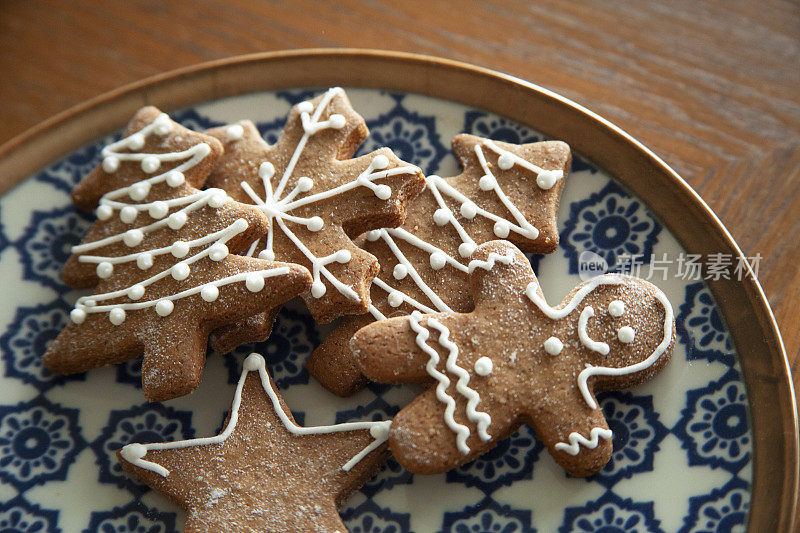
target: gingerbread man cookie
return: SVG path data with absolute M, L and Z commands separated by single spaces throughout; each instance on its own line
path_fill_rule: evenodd
M 70 315 L 71 321 L 47 349 L 42 362 L 54 373 L 73 373 L 124 361 L 143 354 L 142 375 L 144 395 L 151 400 L 163 400 L 191 393 L 201 379 L 210 330 L 274 308 L 307 289 L 312 281 L 307 270 L 300 266 L 232 255 L 247 250 L 251 242 L 268 231 L 268 220 L 259 209 L 233 201 L 220 189 L 198 190 L 187 183 L 187 174 L 196 174 L 195 182 L 203 181 L 195 169 L 199 166 L 209 169 L 220 149 L 216 140 L 184 129 L 153 108 L 145 108 L 137 114 L 123 139 L 104 148 L 102 164 L 87 179 L 105 192 L 98 201 L 97 220 L 82 243 L 74 248 L 61 276 L 74 288 L 94 287 L 93 294 L 78 299 Z M 93 188 L 82 184 L 78 186 L 82 198 L 93 197 Z M 187 138 L 195 144 L 183 146 Z
M 260 355 L 252 354 L 244 361 L 244 370 L 237 387 L 232 407 L 223 432 L 217 436 L 169 443 L 128 444 L 118 454 L 122 467 L 188 511 L 184 532 L 234 531 L 239 532 L 347 532 L 336 509 L 377 471 L 388 456 L 386 443 L 390 421 L 358 422 L 318 427 L 298 427 L 284 402 L 277 394 Z
M 601 470 L 612 453 L 612 434 L 593 392 L 633 386 L 653 376 L 668 362 L 674 343 L 673 309 L 663 292 L 644 280 L 616 275 L 602 275 L 579 285 L 555 309 L 547 304 L 527 258 L 509 242 L 495 241 L 480 245 L 469 264 L 471 287 L 476 309 L 469 313 L 437 313 L 393 318 L 366 326 L 353 337 L 352 349 L 364 373 L 372 380 L 389 383 L 434 381 L 432 386 L 396 415 L 390 431 L 390 447 L 397 460 L 411 472 L 426 474 L 444 472 L 478 457 L 525 423 L 530 424 L 558 464 L 572 475 L 585 476 Z
M 280 138 L 274 146 L 267 145 L 250 121 L 210 130 L 209 134 L 222 140 L 226 149 L 212 173 L 208 184 L 224 189 L 236 200 L 257 205 L 270 219 L 270 231 L 250 249 L 250 255 L 271 260 L 277 259 L 306 266 L 313 274 L 313 285 L 303 297 L 316 321 L 327 322 L 342 315 L 366 313 L 370 304 L 369 287 L 379 268 L 377 259 L 354 244 L 351 238 L 371 229 L 398 226 L 403 222 L 407 203 L 425 187 L 420 169 L 399 160 L 386 148 L 355 159 L 350 159 L 367 135 L 366 123 L 352 108 L 343 90 L 335 87 L 314 100 L 300 103 L 292 109 Z M 225 352 L 244 342 L 259 341 L 267 337 L 272 322 L 264 315 L 216 332 L 213 347 L 219 352 Z
M 469 288 L 468 263 L 477 245 L 500 237 L 513 242 L 527 253 L 552 253 L 558 246 L 557 216 L 559 201 L 571 160 L 569 147 L 565 143 L 554 141 L 515 145 L 468 135 L 459 135 L 453 139 L 453 149 L 464 170 L 455 177 L 445 178 L 430 176 L 426 178 L 426 190 L 412 202 L 406 222 L 401 228 L 377 230 L 367 233 L 363 248 L 378 258 L 381 268 L 380 275 L 372 282 L 370 315 L 347 317 L 313 353 L 307 364 L 310 373 L 327 388 L 338 395 L 350 395 L 366 383 L 349 351 L 349 340 L 358 329 L 376 319 L 408 314 L 415 310 L 423 312 L 470 312 L 474 306 Z

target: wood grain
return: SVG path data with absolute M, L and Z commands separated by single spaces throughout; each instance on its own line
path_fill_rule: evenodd
M 7 0 L 0 5 L 0 143 L 52 115 L 102 92 L 156 73 L 200 62 L 244 53 L 302 47 L 339 46 L 404 50 L 458 59 L 514 74 L 560 93 L 601 114 L 644 142 L 686 178 L 728 227 L 747 255 L 763 255 L 759 276 L 780 324 L 796 383 L 800 386 L 800 247 L 796 242 L 800 221 L 800 3 L 789 0 L 698 2 L 693 0 L 649 1 L 490 1 L 453 3 L 430 0 L 399 2 L 395 0 L 324 2 L 178 1 L 144 0 L 63 2 Z

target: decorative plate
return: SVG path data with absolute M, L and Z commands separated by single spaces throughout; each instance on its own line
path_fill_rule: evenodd
M 786 524 L 780 516 L 762 517 L 760 492 L 781 483 L 754 476 L 759 440 L 753 429 L 776 415 L 752 398 L 761 393 L 747 373 L 747 357 L 724 319 L 736 306 L 720 307 L 705 280 L 716 281 L 713 268 L 700 271 L 691 266 L 690 250 L 676 239 L 681 214 L 658 215 L 627 181 L 591 162 L 592 150 L 582 150 L 565 134 L 576 153 L 560 206 L 560 248 L 552 255 L 530 257 L 549 302 L 557 302 L 593 268 L 634 271 L 664 289 L 675 309 L 678 337 L 672 363 L 651 382 L 635 389 L 602 395 L 602 408 L 614 433 L 612 459 L 602 472 L 587 479 L 571 478 L 557 467 L 527 426 L 477 461 L 443 475 L 414 477 L 392 461 L 346 503 L 341 512 L 351 532 L 406 531 L 488 532 L 733 531 L 760 524 Z M 127 443 L 178 440 L 218 432 L 247 353 L 260 352 L 298 421 L 307 425 L 391 417 L 414 393 L 407 388 L 372 385 L 349 400 L 325 392 L 304 370 L 304 361 L 330 328 L 316 325 L 299 300 L 281 310 L 269 341 L 222 356 L 210 354 L 203 382 L 194 394 L 161 404 L 145 402 L 140 389 L 140 360 L 75 376 L 53 376 L 41 367 L 40 356 L 65 323 L 76 294 L 60 282 L 59 270 L 89 227 L 92 219 L 70 205 L 69 190 L 99 162 L 100 148 L 118 137 L 114 132 L 78 147 L 40 170 L 0 198 L 0 272 L 6 282 L 0 320 L 0 531 L 170 532 L 182 529 L 183 515 L 174 505 L 124 474 L 113 453 Z M 400 158 L 420 166 L 426 174 L 454 175 L 458 170 L 448 142 L 456 133 L 465 132 L 515 143 L 543 140 L 547 136 L 515 120 L 481 109 L 406 91 L 346 88 L 354 106 L 366 119 L 371 133 L 361 152 L 388 145 Z M 319 92 L 305 86 L 218 98 L 180 109 L 154 100 L 183 125 L 200 130 L 245 118 L 254 120 L 268 143 L 276 140 L 290 106 Z M 726 274 L 732 278 L 750 275 L 738 256 L 729 255 Z M 797 468 L 796 447 L 781 464 L 769 458 L 770 468 Z M 121 111 L 109 123 L 116 128 L 127 118 Z M 787 501 L 793 494 L 790 474 L 787 494 L 772 494 Z M 125 100 L 135 88 L 115 99 Z

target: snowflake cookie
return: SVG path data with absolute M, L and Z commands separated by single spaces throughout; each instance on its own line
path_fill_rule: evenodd
M 225 189 L 235 200 L 256 205 L 269 218 L 270 230 L 252 245 L 247 255 L 270 260 L 277 259 L 306 266 L 313 274 L 313 284 L 303 296 L 311 313 L 318 322 L 328 322 L 342 315 L 367 313 L 370 302 L 369 285 L 380 269 L 377 259 L 357 246 L 351 239 L 368 230 L 399 226 L 405 218 L 406 204 L 423 189 L 424 181 L 420 170 L 397 159 L 389 149 L 384 148 L 358 158 L 350 159 L 368 134 L 364 119 L 354 111 L 342 88 L 333 88 L 313 100 L 301 102 L 292 109 L 281 136 L 274 145 L 267 145 L 252 122 L 245 121 L 207 131 L 224 143 L 225 153 L 217 163 L 209 179 L 209 185 Z M 272 318 L 264 314 L 215 332 L 213 348 L 222 354 L 245 342 L 262 341 L 269 335 Z
M 444 472 L 480 456 L 527 422 L 557 462 L 572 475 L 585 476 L 601 470 L 612 454 L 612 433 L 593 392 L 633 386 L 652 376 L 667 363 L 675 343 L 673 310 L 664 293 L 646 281 L 618 275 L 602 275 L 579 285 L 555 308 L 548 305 L 526 257 L 508 241 L 491 241 L 478 247 L 469 263 L 470 283 L 476 309 L 469 313 L 447 312 L 422 315 L 418 312 L 368 325 L 353 336 L 352 350 L 366 377 L 381 382 L 431 382 L 430 388 L 397 414 L 392 423 L 389 440 L 393 455 L 406 469 L 419 474 Z

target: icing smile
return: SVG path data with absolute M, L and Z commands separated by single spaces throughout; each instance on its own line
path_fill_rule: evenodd
M 602 355 L 608 355 L 610 348 L 606 343 L 594 340 L 588 335 L 587 326 L 589 318 L 594 317 L 595 312 L 592 306 L 586 306 L 580 314 L 578 322 L 578 335 L 582 344 L 591 350 L 599 353 Z

